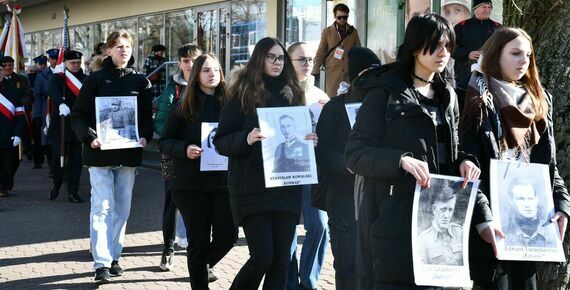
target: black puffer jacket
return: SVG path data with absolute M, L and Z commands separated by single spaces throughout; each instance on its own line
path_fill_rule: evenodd
M 115 66 L 110 56 L 103 61 L 103 68 L 85 79 L 71 113 L 72 128 L 77 138 L 85 144 L 83 152 L 83 164 L 87 166 L 126 166 L 135 167 L 140 165 L 142 160 L 142 148 L 111 150 L 92 149 L 90 145 L 95 136 L 89 133 L 89 128 L 95 130 L 96 126 L 95 97 L 127 96 L 137 96 L 138 124 L 139 137 L 144 138 L 150 143 L 153 135 L 152 118 L 152 96 L 150 92 L 150 81 L 143 75 L 137 74 L 132 66 L 120 69 Z
M 174 157 L 173 165 L 170 178 L 169 189 L 174 190 L 184 190 L 208 192 L 223 192 L 227 191 L 227 175 L 226 171 L 220 171 L 200 172 L 200 158 L 196 159 L 189 159 L 186 154 L 187 147 L 192 144 L 201 147 L 201 122 L 218 122 L 221 108 L 221 104 L 217 98 L 213 96 L 208 96 L 199 89 L 197 89 L 197 95 L 201 104 L 198 115 L 194 121 L 180 116 L 178 110 L 180 106 L 180 102 L 174 105 L 170 111 L 164 126 L 161 137 L 159 141 L 159 146 L 161 153 Z
M 364 197 L 363 204 L 366 208 L 370 235 L 370 247 L 372 252 L 374 283 L 379 289 L 415 289 L 412 261 L 411 231 L 413 200 L 416 181 L 413 176 L 400 168 L 400 160 L 404 155 L 428 162 L 430 173 L 439 173 L 437 156 L 428 152 L 437 152 L 438 143 L 435 126 L 431 118 L 414 97 L 411 86 L 412 79 L 406 79 L 399 75 L 388 64 L 386 73 L 382 69 L 377 72 L 379 78 L 370 78 L 369 90 L 358 113 L 356 122 L 346 148 L 345 156 L 348 167 L 356 173 L 364 177 Z M 451 174 L 459 175 L 458 169 L 460 162 L 470 157 L 457 150 L 458 142 L 457 130 L 459 118 L 456 96 L 452 88 L 448 84 L 445 88 L 441 83 L 436 91 L 444 110 L 444 120 L 449 131 L 447 142 L 451 159 Z M 479 196 L 477 210 L 481 211 L 478 216 L 479 221 L 490 220 L 490 212 L 487 201 L 484 196 Z
M 481 163 L 481 178 L 480 190 L 489 197 L 490 160 L 499 158 L 500 154 L 497 145 L 497 130 L 500 126 L 500 113 L 485 106 L 476 110 L 475 116 L 490 116 L 478 120 L 472 119 L 463 119 L 461 129 L 461 150 L 474 155 Z M 530 163 L 549 164 L 550 178 L 555 210 L 563 212 L 570 217 L 570 196 L 564 182 L 559 173 L 556 160 L 556 147 L 554 138 L 552 96 L 546 92 L 546 99 L 548 104 L 547 129 L 540 138 L 538 143 L 531 148 Z M 471 277 L 475 281 L 492 281 L 497 262 L 491 246 L 480 238 L 476 233 L 476 229 L 472 225 L 470 236 L 469 253 Z M 479 103 L 474 100 L 480 97 L 477 90 L 471 86 L 472 78 L 467 93 L 465 112 L 473 110 L 473 105 Z M 480 122 L 480 129 L 476 128 Z
M 245 114 L 241 112 L 241 103 L 237 97 L 233 97 L 224 107 L 221 114 L 218 130 L 214 138 L 214 143 L 219 153 L 229 157 L 228 182 L 234 219 L 239 226 L 244 217 L 261 213 L 274 212 L 287 212 L 300 216 L 301 204 L 301 186 L 266 188 L 263 167 L 263 160 L 261 150 L 261 142 L 257 142 L 250 146 L 247 142 L 247 136 L 255 127 L 259 128 L 258 118 L 256 113 Z M 292 97 L 285 97 L 290 91 L 286 86 L 279 95 L 268 94 L 266 107 L 277 107 L 290 106 L 288 100 Z

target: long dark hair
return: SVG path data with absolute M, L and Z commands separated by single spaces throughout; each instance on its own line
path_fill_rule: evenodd
M 503 50 L 507 43 L 520 36 L 528 40 L 531 46 L 531 51 L 528 70 L 524 75 L 519 82 L 523 85 L 531 98 L 535 116 L 535 120 L 539 120 L 543 118 L 547 115 L 548 107 L 545 94 L 541 83 L 535 59 L 535 55 L 531 37 L 523 30 L 519 28 L 502 27 L 494 32 L 488 40 L 486 41 L 481 50 L 483 56 L 481 68 L 485 74 L 497 79 L 503 79 L 501 68 L 499 61 Z
M 453 29 L 451 25 L 446 19 L 439 15 L 435 14 L 428 14 L 420 16 L 416 16 L 411 19 L 406 29 L 405 36 L 403 44 L 399 47 L 397 55 L 397 62 L 399 63 L 398 70 L 401 75 L 408 77 L 413 73 L 415 64 L 415 53 L 432 53 L 437 49 L 442 35 L 447 34 L 449 40 L 448 45 L 448 50 L 452 53 L 455 48 L 456 37 Z M 446 82 L 450 75 L 446 68 L 442 73 L 436 75 L 436 81 Z
M 285 57 L 284 62 L 284 66 L 281 75 L 286 85 L 291 89 L 293 98 L 289 100 L 290 105 L 304 105 L 304 94 L 299 82 L 291 60 L 284 46 L 277 39 L 269 37 L 265 37 L 256 44 L 250 59 L 247 64 L 237 76 L 237 79 L 233 80 L 229 93 L 232 98 L 236 97 L 240 100 L 242 113 L 250 113 L 254 112 L 256 107 L 265 105 L 265 99 L 268 91 L 264 84 L 262 77 L 264 73 L 264 67 L 268 51 L 276 45 L 279 45 L 282 49 Z
M 200 91 L 199 76 L 205 62 L 208 58 L 217 61 L 220 75 L 220 82 L 216 88 L 214 96 L 219 100 L 220 104 L 224 104 L 226 100 L 226 87 L 225 80 L 222 68 L 219 62 L 215 56 L 211 54 L 203 54 L 198 56 L 194 62 L 185 93 L 178 108 L 178 113 L 181 117 L 192 120 L 195 120 L 198 115 L 198 109 L 201 107 L 200 100 L 197 96 L 198 89 Z

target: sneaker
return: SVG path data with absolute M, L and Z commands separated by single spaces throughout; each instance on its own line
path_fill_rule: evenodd
M 101 268 L 97 268 L 95 272 L 95 277 L 94 279 L 96 283 L 103 284 L 111 282 L 111 278 L 109 270 L 109 268 L 105 267 L 99 267 Z
M 118 261 L 112 261 L 111 267 L 109 269 L 109 273 L 114 276 L 119 276 L 123 275 L 124 270 L 123 269 L 119 264 Z
M 218 280 L 218 278 L 214 271 L 213 272 L 213 268 L 210 268 L 208 265 L 208 282 L 213 282 L 217 280 Z
M 162 257 L 161 255 L 160 269 L 164 271 L 170 271 L 173 267 L 174 252 L 173 251 L 171 252 L 163 252 Z

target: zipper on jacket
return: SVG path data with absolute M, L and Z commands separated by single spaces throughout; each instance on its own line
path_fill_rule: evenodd
M 393 191 L 394 185 L 390 185 L 389 196 L 392 196 L 393 195 Z

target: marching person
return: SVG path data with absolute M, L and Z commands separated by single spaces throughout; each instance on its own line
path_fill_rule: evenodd
M 320 274 L 324 263 L 326 251 L 329 243 L 329 229 L 327 223 L 328 217 L 326 212 L 311 205 L 311 185 L 304 185 L 302 191 L 302 207 L 303 223 L 306 233 L 302 248 L 299 266 L 297 264 L 297 236 L 296 234 L 291 246 L 291 261 L 288 273 L 287 288 L 292 290 L 297 289 L 316 289 Z M 316 105 L 319 115 L 323 105 L 331 99 L 321 90 L 314 86 L 314 76 L 310 75 L 313 67 L 314 58 L 305 42 L 298 42 L 291 45 L 287 51 L 290 57 L 297 76 L 305 95 L 305 105 L 311 109 Z M 315 116 L 313 122 L 316 124 L 318 116 Z M 305 171 L 304 170 L 284 170 L 287 171 Z M 289 147 L 293 148 L 295 142 Z M 306 159 L 308 160 L 308 151 Z M 309 166 L 308 161 L 306 166 Z M 300 143 L 305 146 L 308 145 Z
M 33 160 L 34 162 L 34 169 L 40 169 L 45 160 L 47 161 L 50 177 L 53 177 L 52 158 L 52 150 L 47 138 L 47 128 L 48 126 L 46 118 L 49 114 L 48 109 L 49 96 L 48 91 L 49 81 L 55 69 L 59 52 L 59 49 L 50 49 L 46 51 L 49 66 L 39 73 L 34 83 L 34 88 L 33 92 L 34 98 L 32 115 L 33 119 L 33 125 L 35 132 L 36 139 L 34 139 L 35 145 Z M 39 129 L 39 137 L 37 136 Z
M 324 65 L 326 82 L 325 91 L 330 98 L 336 96 L 339 85 L 342 81 L 348 81 L 348 68 L 347 53 L 353 47 L 360 47 L 361 43 L 356 28 L 348 24 L 348 19 L 350 10 L 345 4 L 339 3 L 333 9 L 335 20 L 333 24 L 323 30 L 317 52 L 314 61 L 314 65 L 311 74 L 319 78 L 321 67 Z
M 380 66 L 380 60 L 369 48 L 355 47 L 348 52 L 349 77 L 351 84 L 348 92 L 335 97 L 325 105 L 319 119 L 316 132 L 319 137 L 319 144 L 316 148 L 317 164 L 319 168 L 319 186 L 326 187 L 326 208 L 329 219 L 331 246 L 334 259 L 333 264 L 335 271 L 335 286 L 337 290 L 350 290 L 357 289 L 356 262 L 357 227 L 355 216 L 354 197 L 355 175 L 348 170 L 344 158 L 344 152 L 351 130 L 349 119 L 345 105 L 348 104 L 361 102 L 362 98 L 359 86 L 368 79 L 367 73 Z
M 263 289 L 285 289 L 287 270 L 289 264 L 291 243 L 300 217 L 301 205 L 301 186 L 293 186 L 266 188 L 263 173 L 263 161 L 260 142 L 264 137 L 260 131 L 256 108 L 261 107 L 283 107 L 304 105 L 304 95 L 297 78 L 291 60 L 282 44 L 275 38 L 266 37 L 260 40 L 255 46 L 250 60 L 235 77 L 229 92 L 230 99 L 221 112 L 219 126 L 214 139 L 215 146 L 220 154 L 229 157 L 228 181 L 232 210 L 236 223 L 243 226 L 250 253 L 250 257 L 234 279 L 230 289 L 258 289 L 261 280 L 265 277 Z M 312 140 L 316 143 L 316 133 L 306 135 L 305 140 Z
M 154 130 L 157 134 L 162 136 L 164 125 L 173 104 L 178 103 L 179 99 L 184 96 L 191 72 L 193 64 L 197 57 L 202 54 L 201 50 L 195 45 L 185 44 L 178 51 L 178 59 L 180 72 L 170 77 L 167 86 L 158 99 L 157 104 L 157 111 L 153 123 Z M 162 271 L 167 271 L 171 270 L 173 266 L 174 250 L 174 244 L 176 236 L 177 222 L 177 209 L 173 199 L 171 190 L 169 188 L 169 182 L 172 172 L 173 158 L 163 153 L 161 155 L 161 172 L 164 182 L 165 198 L 163 210 L 162 230 L 163 236 L 164 246 L 159 267 Z M 187 239 L 187 234 L 179 239 Z M 179 241 L 179 245 L 183 243 Z
M 72 74 L 75 80 L 70 80 L 69 77 L 62 74 L 54 74 L 50 79 L 48 92 L 51 98 L 51 124 L 48 129 L 48 138 L 51 144 L 52 152 L 53 185 L 49 195 L 49 200 L 56 200 L 65 177 L 68 189 L 68 201 L 75 203 L 79 203 L 83 201 L 78 194 L 79 185 L 82 169 L 82 146 L 81 142 L 74 134 L 71 128 L 71 122 L 69 116 L 79 92 L 78 89 L 86 76 L 82 73 L 81 65 L 82 53 L 75 51 L 67 51 L 64 56 L 66 70 Z M 60 160 L 62 153 L 66 158 L 66 163 L 62 166 Z M 62 134 L 64 139 L 64 153 L 61 150 Z M 63 132 L 61 126 L 61 117 L 65 120 Z M 69 84 L 69 81 L 74 82 L 78 80 L 79 84 Z M 65 89 L 65 95 L 62 94 Z
M 144 75 L 138 74 L 132 66 L 134 62 L 132 54 L 133 39 L 127 31 L 121 30 L 110 33 L 106 40 L 110 56 L 104 59 L 102 69 L 91 74 L 84 82 L 71 113 L 72 128 L 77 138 L 83 142 L 83 164 L 89 167 L 91 190 L 90 231 L 92 254 L 94 260 L 95 278 L 96 283 L 110 283 L 110 275 L 119 276 L 123 274 L 123 268 L 118 264 L 122 252 L 127 220 L 130 212 L 133 189 L 137 168 L 142 162 L 142 148 L 117 149 L 113 150 L 101 150 L 102 141 L 98 138 L 96 129 L 96 98 L 107 98 L 115 96 L 132 96 L 136 99 L 138 127 L 138 133 L 140 137 L 140 144 L 143 148 L 151 139 L 153 134 L 152 125 L 152 96 L 150 90 L 150 82 Z
M 555 213 L 550 221 L 557 223 L 563 241 L 567 225 L 568 216 L 570 212 L 570 197 L 556 165 L 555 141 L 554 137 L 552 97 L 541 85 L 531 37 L 523 30 L 518 28 L 499 28 L 487 41 L 481 50 L 480 66 L 472 74 L 466 94 L 466 101 L 460 126 L 461 149 L 476 156 L 482 169 L 480 189 L 489 197 L 489 171 L 491 159 L 497 159 L 547 164 L 549 167 Z M 469 255 L 471 276 L 476 287 L 501 290 L 512 289 L 532 290 L 537 288 L 536 262 L 504 261 L 497 260 L 492 247 L 475 233 L 480 231 L 482 226 L 471 227 L 471 233 L 469 237 L 470 251 Z
M 229 196 L 227 189 L 227 176 L 225 171 L 200 172 L 200 166 L 201 154 L 203 150 L 201 146 L 201 122 L 217 122 L 226 97 L 225 82 L 221 66 L 213 55 L 205 54 L 197 57 L 193 66 L 187 89 L 184 96 L 171 111 L 165 124 L 163 133 L 159 142 L 160 151 L 174 158 L 169 186 L 175 203 L 183 218 L 187 232 L 190 236 L 187 252 L 189 274 L 192 289 L 208 289 L 208 269 L 216 264 L 230 251 L 237 239 L 238 232 L 232 217 Z
M 436 14 L 413 17 L 408 24 L 403 42 L 398 51 L 397 61 L 375 79 L 374 88 L 367 93 L 357 115 L 355 124 L 346 148 L 345 155 L 347 166 L 351 171 L 364 177 L 364 199 L 361 204 L 366 208 L 368 220 L 362 222 L 368 223 L 373 271 L 374 289 L 392 288 L 424 289 L 414 284 L 411 232 L 413 200 L 413 193 L 417 182 L 423 187 L 430 187 L 430 173 L 449 175 L 461 175 L 466 181 L 477 179 L 480 172 L 473 157 L 458 151 L 457 125 L 459 118 L 456 95 L 447 80 L 446 66 L 454 47 L 455 35 L 448 21 Z M 481 194 L 477 202 L 481 220 L 487 221 L 490 215 L 487 200 Z
M 3 128 L 0 131 L 0 197 L 5 197 L 9 195 L 9 191 L 12 190 L 14 183 L 14 176 L 19 164 L 19 157 L 18 148 L 26 129 L 25 113 L 22 101 L 22 92 L 11 82 L 6 81 L 0 69 L 0 128 Z

